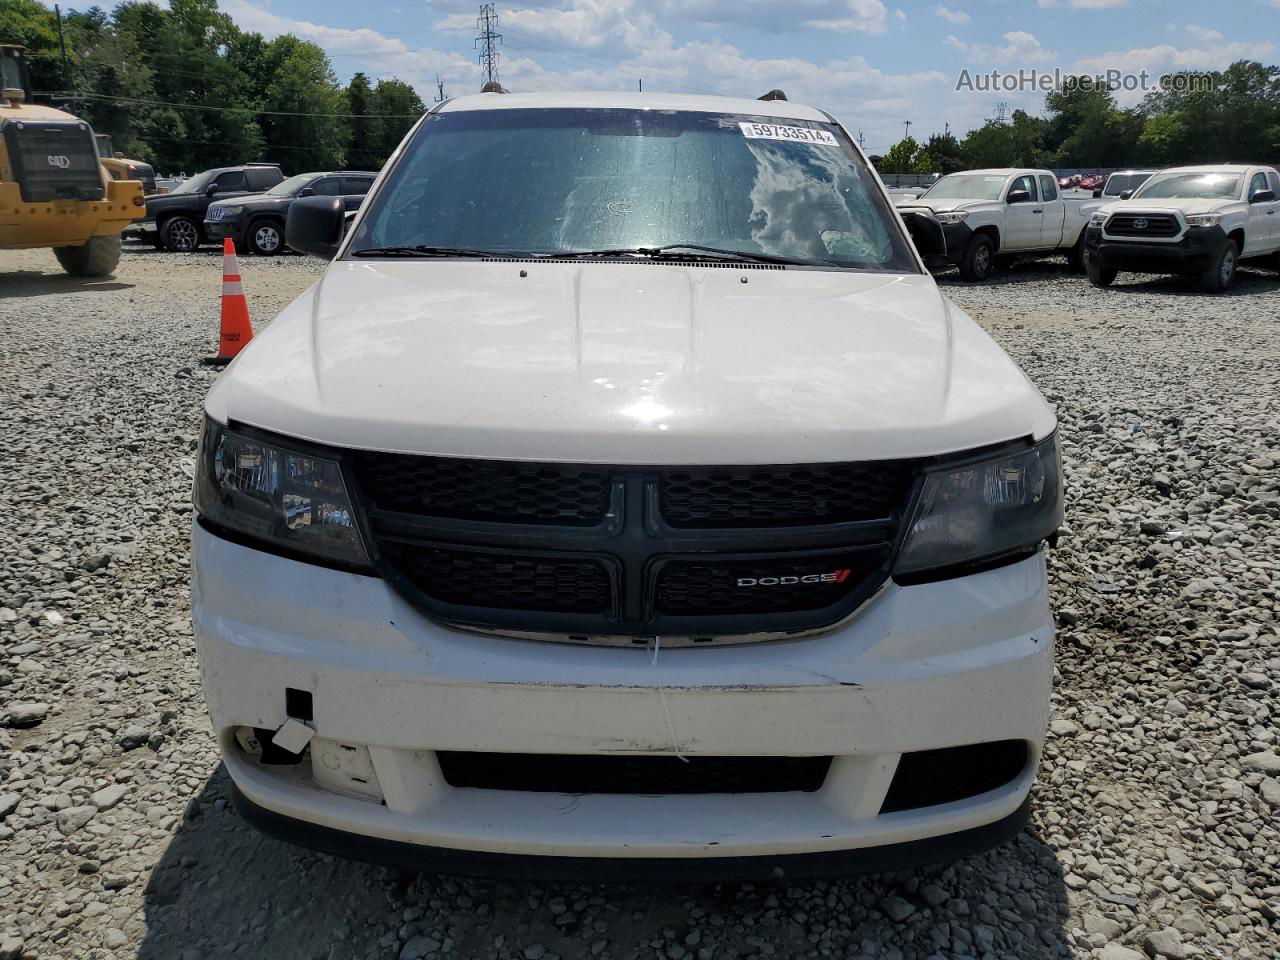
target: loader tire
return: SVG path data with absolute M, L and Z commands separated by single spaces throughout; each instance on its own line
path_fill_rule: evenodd
M 103 277 L 111 275 L 119 263 L 121 252 L 121 239 L 119 235 L 92 237 L 84 244 L 77 246 L 64 246 L 54 248 L 54 253 L 64 270 L 72 276 L 95 277 Z

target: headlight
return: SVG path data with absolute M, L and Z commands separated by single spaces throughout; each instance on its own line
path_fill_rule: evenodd
M 265 544 L 332 562 L 364 566 L 368 563 L 338 462 L 273 444 L 229 429 L 207 418 L 199 452 L 193 503 L 200 516 L 212 524 Z
M 947 225 L 955 224 L 963 222 L 969 215 L 969 211 L 955 211 L 949 212 L 939 213 L 935 215 L 937 220 L 940 224 Z
M 1205 227 L 1216 226 L 1221 222 L 1223 215 L 1219 213 L 1211 213 L 1209 214 L 1187 215 L 1185 219 L 1189 227 Z
M 1055 434 L 1029 448 L 1011 449 L 965 464 L 939 467 L 928 473 L 894 570 L 895 575 L 916 574 L 928 570 L 967 565 L 1029 550 L 1053 535 L 1063 521 L 1063 505 L 1060 455 Z
M 1094 212 L 1090 218 L 1090 224 L 1094 226 L 1103 226 L 1109 217 L 1109 214 L 1098 212 Z

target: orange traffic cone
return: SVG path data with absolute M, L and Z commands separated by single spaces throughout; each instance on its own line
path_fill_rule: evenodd
M 213 357 L 204 358 L 201 362 L 207 365 L 223 366 L 230 362 L 249 341 L 253 335 L 246 299 L 244 293 L 233 241 L 229 236 L 224 241 L 223 287 L 221 301 L 221 325 L 218 354 Z

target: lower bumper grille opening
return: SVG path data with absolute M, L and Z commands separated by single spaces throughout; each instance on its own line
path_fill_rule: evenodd
M 577 794 L 687 795 L 691 794 L 813 792 L 822 787 L 833 758 L 827 757 L 689 757 L 686 761 L 674 756 L 617 756 L 517 754 L 462 752 L 437 752 L 437 757 L 446 781 L 452 786 L 482 789 Z
M 973 797 L 1005 785 L 1017 778 L 1025 769 L 1029 755 L 1026 741 L 1009 740 L 903 754 L 880 811 L 886 813 L 923 808 Z

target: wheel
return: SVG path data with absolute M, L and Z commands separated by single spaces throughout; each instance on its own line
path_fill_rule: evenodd
M 1228 239 L 1222 250 L 1210 265 L 1199 275 L 1199 285 L 1203 291 L 1213 293 L 1223 292 L 1230 287 L 1234 279 L 1239 257 L 1239 251 L 1235 240 Z
M 984 234 L 975 234 L 969 241 L 961 260 L 959 268 L 962 279 L 971 282 L 976 282 L 984 280 L 989 276 L 993 265 L 994 244 L 990 238 Z
M 61 265 L 67 273 L 74 276 L 101 277 L 110 275 L 119 263 L 121 252 L 121 239 L 119 235 L 111 236 L 93 237 L 83 245 L 58 247 L 54 248 L 54 253 Z
M 251 225 L 248 235 L 248 247 L 252 253 L 262 256 L 272 256 L 281 252 L 283 248 L 283 235 L 279 224 L 270 220 L 259 220 Z
M 1067 255 L 1068 264 L 1070 269 L 1076 273 L 1085 273 L 1089 255 L 1083 231 L 1076 243 L 1070 250 Z
M 170 251 L 179 252 L 192 252 L 200 245 L 200 235 L 198 225 L 191 219 L 184 216 L 174 216 L 165 222 L 160 229 L 160 237 L 163 248 Z
M 1089 281 L 1093 286 L 1102 288 L 1110 286 L 1116 278 L 1118 271 L 1113 268 L 1103 268 L 1096 258 L 1090 257 L 1085 260 L 1085 268 Z

